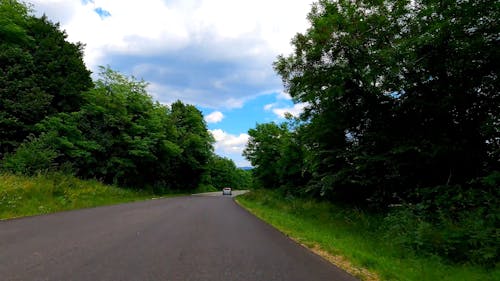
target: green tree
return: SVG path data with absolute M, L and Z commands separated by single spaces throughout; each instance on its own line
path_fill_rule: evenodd
M 419 189 L 442 185 L 465 185 L 476 178 L 485 176 L 498 169 L 498 64 L 499 49 L 494 38 L 499 31 L 495 21 L 499 14 L 499 7 L 494 1 L 466 2 L 444 1 L 332 1 L 324 0 L 314 4 L 309 19 L 311 26 L 306 33 L 297 35 L 292 42 L 296 50 L 288 57 L 280 56 L 274 66 L 282 77 L 286 88 L 295 101 L 309 103 L 301 119 L 305 122 L 302 132 L 302 138 L 311 153 L 309 163 L 313 177 L 309 184 L 312 190 L 317 190 L 324 195 L 344 199 L 351 202 L 370 198 L 384 205 L 392 200 L 409 199 L 418 193 Z
M 28 35 L 30 17 L 28 7 L 16 1 L 2 0 L 0 4 L 0 159 L 5 153 L 12 152 L 33 129 L 33 126 L 47 114 L 47 109 L 51 101 L 51 96 L 39 88 L 36 77 L 34 70 L 35 66 L 32 55 L 24 46 L 34 44 L 33 38 Z
M 0 0 L 0 36 L 2 43 L 12 43 L 16 44 L 23 43 L 27 43 L 33 39 L 29 37 L 27 33 L 27 21 L 28 23 L 30 9 L 25 5 L 17 1 L 11 0 Z
M 170 108 L 154 102 L 146 90 L 147 84 L 132 77 L 127 77 L 109 68 L 102 67 L 99 79 L 95 81 L 95 88 L 84 93 L 84 99 L 79 111 L 59 113 L 46 118 L 36 126 L 39 133 L 43 133 L 43 138 L 33 138 L 31 148 L 40 143 L 39 147 L 47 147 L 49 151 L 55 151 L 57 156 L 54 160 L 55 164 L 66 167 L 71 166 L 75 174 L 84 178 L 94 178 L 110 183 L 140 188 L 151 188 L 161 192 L 167 189 L 188 190 L 196 188 L 207 168 L 207 164 L 213 153 L 213 138 L 209 133 L 200 111 L 193 106 L 184 104 L 179 101 L 173 104 Z M 18 156 L 11 159 L 22 159 Z
M 225 187 L 237 188 L 239 174 L 237 174 L 237 168 L 233 161 L 230 159 L 214 155 L 210 160 L 207 165 L 210 178 L 211 185 L 220 190 Z
M 275 123 L 266 123 L 262 124 L 258 124 L 255 129 L 251 129 L 248 131 L 250 138 L 243 154 L 250 162 L 254 168 L 252 171 L 256 181 L 262 186 L 268 188 L 278 188 L 286 183 L 293 178 L 288 178 L 290 175 L 297 172 L 295 168 L 291 168 L 295 165 L 291 161 L 297 160 L 295 156 L 295 148 L 297 148 L 290 138 L 290 133 L 286 123 L 279 125 Z
M 91 72 L 87 70 L 83 60 L 83 49 L 84 45 L 81 43 L 71 43 L 67 41 L 67 36 L 65 31 L 61 31 L 58 23 L 53 23 L 43 16 L 41 18 L 31 17 L 29 21 L 29 26 L 28 33 L 34 40 L 35 44 L 29 46 L 28 50 L 32 54 L 34 66 L 33 70 L 37 75 L 37 85 L 44 91 L 52 96 L 51 103 L 49 109 L 49 114 L 53 114 L 59 112 L 67 112 L 78 111 L 84 100 L 82 93 L 93 86 L 92 81 L 90 76 Z
M 37 138 L 30 136 L 16 149 L 15 153 L 7 154 L 1 162 L 2 170 L 12 173 L 26 175 L 35 175 L 39 173 L 44 173 L 57 169 L 55 160 L 59 154 L 55 150 L 51 148 L 46 140 L 47 136 L 43 134 Z
M 214 140 L 212 135 L 208 132 L 207 127 L 202 114 L 197 108 L 191 105 L 185 105 L 180 100 L 171 105 L 171 116 L 173 124 L 177 131 L 177 137 L 176 142 L 182 151 L 179 157 L 174 161 L 173 165 L 175 172 L 175 185 L 183 189 L 195 189 L 201 180 L 201 176 L 205 173 L 208 162 L 213 153 L 213 145 Z
M 296 193 L 304 192 L 304 187 L 307 185 L 311 178 L 311 172 L 308 166 L 308 158 L 309 153 L 299 134 L 302 127 L 299 127 L 294 130 L 288 128 L 284 130 L 280 138 L 281 144 L 279 150 L 279 156 L 276 160 L 276 167 L 277 177 L 279 180 L 279 184 L 287 190 Z
M 402 133 L 395 141 L 406 148 L 397 152 L 399 158 L 412 159 L 413 163 L 402 161 L 405 167 L 411 167 L 413 171 L 405 173 L 409 181 L 420 187 L 440 185 L 467 185 L 472 179 L 484 176 L 498 168 L 498 137 L 500 120 L 499 67 L 497 62 L 500 58 L 499 42 L 494 38 L 500 30 L 496 22 L 500 14 L 500 7 L 496 1 L 475 1 L 467 2 L 445 1 L 421 1 L 416 8 L 414 19 L 409 25 L 409 34 L 401 48 L 412 51 L 404 54 L 407 66 L 403 74 L 405 78 L 400 85 L 404 91 L 398 101 L 397 116 L 394 128 Z
M 96 82 L 95 88 L 85 94 L 85 102 L 80 111 L 69 113 L 60 113 L 46 119 L 38 126 L 40 131 L 49 132 L 52 137 L 49 142 L 60 154 L 58 163 L 68 163 L 72 165 L 77 175 L 86 178 L 97 178 L 109 183 L 114 183 L 142 188 L 149 187 L 156 187 L 161 188 L 168 187 L 173 174 L 172 159 L 180 155 L 181 149 L 175 142 L 177 137 L 176 130 L 173 126 L 168 108 L 153 102 L 151 97 L 146 92 L 146 83 L 122 75 L 108 68 L 101 68 L 100 78 Z
M 225 187 L 230 187 L 234 189 L 247 189 L 252 187 L 252 180 L 251 171 L 245 171 L 236 167 L 235 163 L 230 159 L 216 155 L 213 155 L 210 159 L 207 165 L 207 183 L 219 190 Z
M 236 182 L 233 186 L 238 189 L 250 189 L 254 187 L 253 183 L 252 170 L 245 170 L 238 168 L 236 170 L 237 179 L 236 177 Z
M 5 153 L 12 152 L 29 135 L 35 133 L 35 125 L 47 116 L 60 112 L 77 111 L 83 99 L 82 92 L 90 88 L 92 84 L 89 71 L 85 68 L 82 58 L 82 45 L 67 42 L 65 33 L 59 30 L 59 26 L 48 21 L 45 17 L 39 18 L 30 15 L 30 10 L 23 4 L 17 1 L 9 0 L 1 0 L 0 5 L 0 159 Z

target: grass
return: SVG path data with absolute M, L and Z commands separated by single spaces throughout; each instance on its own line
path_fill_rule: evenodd
M 0 174 L 0 219 L 6 219 L 18 217 L 51 213 L 61 211 L 121 203 L 149 199 L 153 197 L 153 194 L 146 192 L 127 189 L 106 185 L 94 180 L 81 180 L 71 176 L 57 173 L 49 175 L 41 175 L 33 177 L 20 176 L 9 174 Z
M 345 270 L 363 280 L 413 280 L 417 281 L 428 280 L 471 281 L 500 280 L 500 267 L 489 269 L 474 265 L 464 265 L 450 264 L 435 256 L 422 256 L 415 252 L 403 249 L 391 243 L 390 237 L 385 237 L 380 227 L 383 223 L 383 217 L 369 214 L 361 210 L 344 208 L 327 203 L 289 197 L 284 198 L 274 191 L 259 190 L 237 197 L 237 201 L 251 212 L 272 225 L 296 241 L 312 249 Z

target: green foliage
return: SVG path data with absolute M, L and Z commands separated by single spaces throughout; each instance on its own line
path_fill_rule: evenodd
M 498 187 L 488 192 L 478 189 L 472 190 L 468 189 L 464 190 L 458 186 L 442 186 L 432 190 L 426 190 L 427 193 L 423 195 L 424 200 L 420 203 L 412 205 L 401 205 L 389 213 L 385 220 L 386 237 L 408 250 L 413 250 L 422 254 L 437 255 L 445 257 L 453 262 L 468 262 L 492 266 L 500 259 L 500 234 L 497 227 L 500 223 L 499 194 Z
M 52 96 L 41 89 L 38 85 L 36 75 L 33 71 L 35 64 L 30 53 L 19 46 L 8 44 L 0 39 L 0 158 L 4 154 L 15 150 L 30 133 L 34 133 L 34 125 L 41 120 L 47 115 Z
M 255 178 L 259 185 L 265 186 L 269 188 L 277 188 L 282 186 L 295 187 L 307 182 L 307 176 L 304 172 L 304 158 L 305 150 L 296 136 L 296 132 L 291 131 L 289 124 L 284 123 L 280 125 L 273 123 L 266 123 L 264 124 L 258 124 L 256 128 L 249 130 L 250 139 L 245 149 L 243 154 L 251 163 L 255 167 L 252 171 Z
M 192 192 L 195 193 L 199 193 L 212 192 L 221 191 L 215 187 L 211 185 L 204 184 L 202 183 Z
M 252 187 L 252 176 L 250 171 L 245 171 L 237 168 L 233 161 L 230 159 L 218 156 L 219 155 L 213 155 L 208 162 L 204 180 L 203 181 L 211 186 L 213 186 L 215 190 L 221 190 L 225 187 L 230 187 L 233 189 L 248 189 Z
M 252 170 L 248 170 L 238 169 L 236 171 L 236 184 L 232 185 L 235 186 L 237 190 L 238 189 L 242 189 L 242 190 L 255 188 L 254 187 L 253 178 L 252 174 Z
M 339 266 L 363 280 L 402 280 L 406 281 L 435 280 L 463 281 L 476 280 L 500 280 L 500 269 L 497 264 L 494 268 L 485 268 L 471 264 L 451 264 L 446 260 L 427 252 L 421 251 L 400 242 L 409 240 L 407 232 L 411 229 L 418 232 L 414 235 L 420 235 L 419 239 L 430 239 L 436 232 L 433 223 L 423 221 L 414 214 L 410 209 L 402 206 L 386 217 L 376 214 L 372 214 L 362 209 L 338 205 L 327 202 L 287 195 L 280 192 L 261 189 L 238 197 L 237 201 L 252 212 L 284 233 L 297 241 L 314 249 L 320 248 L 334 257 L 335 262 L 346 260 L 339 257 L 345 258 L 352 263 L 341 262 Z M 446 231 L 447 235 L 453 235 L 453 228 L 443 225 L 440 234 Z M 373 275 L 358 269 L 362 267 L 376 273 L 379 278 L 375 279 Z M 426 247 L 427 241 L 423 242 L 419 247 Z M 490 241 L 491 246 L 498 242 Z M 460 239 L 459 235 L 453 239 Z M 445 246 L 433 245 L 439 247 Z
M 329 197 L 342 198 L 347 201 L 361 201 L 369 198 L 381 206 L 404 197 L 408 201 L 418 188 L 452 184 L 465 185 L 498 169 L 498 126 L 500 113 L 496 105 L 499 101 L 497 60 L 500 54 L 494 40 L 499 28 L 493 23 L 500 13 L 499 6 L 493 1 L 470 2 L 442 1 L 419 1 L 410 3 L 406 1 L 324 1 L 315 4 L 309 16 L 311 26 L 306 33 L 297 35 L 293 41 L 295 52 L 287 57 L 280 56 L 274 66 L 282 78 L 287 89 L 295 101 L 308 103 L 303 119 L 302 139 L 311 149 L 308 157 L 313 178 L 309 185 L 312 190 Z
M 29 42 L 30 38 L 27 34 L 26 28 L 29 15 L 29 8 L 25 5 L 16 1 L 10 0 L 0 0 L 0 37 L 2 42 L 7 43 L 25 43 Z
M 0 5 L 0 159 L 6 153 L 13 152 L 24 140 L 28 135 L 36 133 L 35 125 L 47 116 L 60 112 L 68 112 L 77 110 L 83 101 L 82 92 L 90 88 L 92 84 L 90 73 L 85 67 L 83 60 L 82 45 L 67 42 L 65 33 L 59 29 L 59 25 L 51 23 L 45 17 L 39 18 L 30 15 L 30 10 L 25 4 L 12 0 L 1 0 Z
M 0 166 L 1 170 L 15 174 L 30 175 L 43 174 L 55 169 L 55 160 L 58 155 L 57 152 L 50 147 L 48 147 L 45 140 L 46 136 L 43 135 L 38 138 L 30 137 L 22 144 L 17 148 L 15 152 L 6 156 L 2 161 Z
M 59 165 L 69 163 L 77 175 L 84 178 L 94 178 L 110 183 L 158 191 L 173 190 L 188 190 L 196 188 L 205 172 L 207 163 L 212 154 L 212 138 L 207 129 L 201 114 L 195 107 L 178 102 L 174 103 L 171 108 L 155 103 L 146 91 L 147 84 L 132 77 L 127 77 L 108 68 L 101 67 L 100 79 L 95 82 L 95 88 L 83 94 L 85 99 L 78 112 L 60 113 L 46 118 L 36 126 L 38 130 L 46 133 L 45 144 L 59 152 L 56 161 Z
M 178 186 L 183 186 L 184 188 L 193 189 L 201 182 L 201 176 L 205 173 L 208 162 L 213 153 L 213 145 L 214 140 L 212 135 L 208 132 L 207 127 L 202 114 L 197 108 L 191 105 L 186 105 L 179 101 L 171 104 L 171 117 L 172 123 L 176 129 L 177 133 L 175 141 L 179 146 L 181 150 L 181 155 L 172 163 L 174 178 L 171 180 Z
M 279 148 L 281 144 L 280 138 L 284 130 L 274 123 L 267 123 L 265 124 L 258 124 L 255 129 L 250 129 L 248 132 L 250 138 L 244 151 L 243 154 L 250 162 L 254 168 L 253 172 L 255 179 L 261 183 L 265 183 L 270 188 L 274 188 L 279 187 L 279 182 L 276 176 L 277 172 L 274 164 L 279 155 Z
M 3 169 L 17 173 L 33 174 L 57 167 L 65 167 L 80 177 L 98 179 L 105 182 L 159 191 L 172 190 L 187 190 L 196 188 L 206 172 L 207 164 L 213 153 L 213 139 L 207 129 L 201 112 L 193 106 L 177 102 L 169 108 L 153 101 L 146 91 L 147 84 L 132 77 L 127 77 L 108 68 L 101 68 L 100 77 L 94 85 L 83 62 L 83 44 L 66 42 L 67 36 L 57 23 L 53 23 L 44 16 L 40 18 L 31 15 L 29 9 L 25 4 L 12 0 L 1 0 L 0 5 L 0 159 L 8 155 L 3 162 Z
M 239 188 L 236 184 L 237 184 L 237 179 L 238 175 L 237 173 L 237 169 L 233 161 L 229 159 L 218 156 L 213 156 L 210 160 L 208 164 L 208 173 L 210 177 L 210 181 L 214 187 L 218 190 L 220 190 L 225 187 L 230 187 L 234 189 Z
M 69 175 L 58 173 L 41 174 L 31 177 L 1 173 L 0 176 L 0 219 L 5 219 L 23 216 L 51 213 L 59 211 L 113 204 L 147 199 L 151 198 L 152 194 L 105 185 L 95 180 L 81 180 Z
M 355 206 L 369 206 L 386 213 L 394 203 L 408 206 L 388 216 L 396 232 L 388 235 L 402 239 L 402 248 L 442 257 L 454 262 L 468 262 L 490 265 L 499 262 L 498 247 L 498 199 L 500 144 L 500 107 L 499 70 L 500 49 L 498 45 L 500 6 L 496 1 L 408 1 L 404 0 L 382 1 L 341 1 L 321 0 L 314 4 L 308 18 L 311 25 L 306 32 L 296 35 L 292 41 L 294 51 L 291 55 L 279 57 L 273 66 L 283 80 L 286 89 L 296 102 L 307 103 L 305 110 L 293 131 L 286 129 L 285 125 L 262 124 L 249 131 L 251 138 L 244 155 L 255 165 L 255 176 L 261 186 L 271 188 L 288 185 L 287 194 L 301 195 L 308 194 Z
M 37 75 L 37 86 L 45 92 L 51 95 L 51 103 L 48 109 L 48 114 L 53 114 L 59 112 L 71 112 L 79 110 L 84 100 L 82 92 L 92 88 L 93 84 L 90 75 L 90 71 L 86 69 L 83 59 L 83 44 L 79 43 L 74 44 L 67 41 L 67 36 L 65 32 L 60 30 L 60 26 L 51 22 L 44 16 L 40 18 L 30 17 L 28 33 L 34 40 L 35 44 L 28 49 L 33 58 L 34 68 L 32 71 Z

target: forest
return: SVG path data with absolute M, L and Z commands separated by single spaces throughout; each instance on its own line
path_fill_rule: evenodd
M 237 168 L 232 160 L 216 155 L 213 150 L 214 139 L 208 130 L 202 114 L 196 107 L 179 101 L 167 106 L 154 101 L 147 91 L 147 82 L 113 71 L 109 66 L 101 67 L 96 79 L 93 80 L 83 61 L 83 43 L 68 43 L 66 34 L 57 23 L 51 22 L 46 16 L 36 17 L 25 3 L 12 0 L 0 0 L 0 167 L 3 172 L 28 175 L 58 171 L 76 176 L 83 179 L 95 179 L 105 183 L 162 193 L 170 191 L 191 191 L 199 188 L 212 191 L 228 186 L 249 187 L 251 174 Z
M 383 215 L 388 229 L 385 233 L 406 248 L 421 253 L 440 256 L 452 262 L 494 265 L 499 262 L 500 252 L 500 168 L 500 124 L 499 63 L 500 59 L 499 32 L 500 5 L 495 1 L 435 1 L 431 0 L 409 1 L 337 1 L 319 0 L 308 15 L 310 29 L 293 37 L 293 54 L 279 56 L 273 66 L 281 77 L 286 90 L 296 103 L 307 104 L 299 119 L 289 116 L 288 122 L 259 124 L 249 131 L 250 139 L 244 154 L 254 167 L 254 178 L 258 186 L 277 190 L 286 197 L 310 197 Z

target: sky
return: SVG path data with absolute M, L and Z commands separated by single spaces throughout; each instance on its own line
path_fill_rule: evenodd
M 273 69 L 272 64 L 280 54 L 287 55 L 293 51 L 290 41 L 297 33 L 306 31 L 309 25 L 306 18 L 313 0 L 150 0 L 135 1 L 115 0 L 30 0 L 36 15 L 46 14 L 49 19 L 60 24 L 67 34 L 69 42 L 81 42 L 85 44 L 84 61 L 90 70 L 97 74 L 99 66 L 109 66 L 125 75 L 143 79 L 149 83 L 148 90 L 153 99 L 167 105 L 177 100 L 194 105 L 203 113 L 208 128 L 216 140 L 214 146 L 216 154 L 232 159 L 239 168 L 251 165 L 241 154 L 249 138 L 248 130 L 255 127 L 257 123 L 283 122 L 285 111 L 297 116 L 305 105 L 293 103 L 289 95 L 284 91 L 281 79 Z

